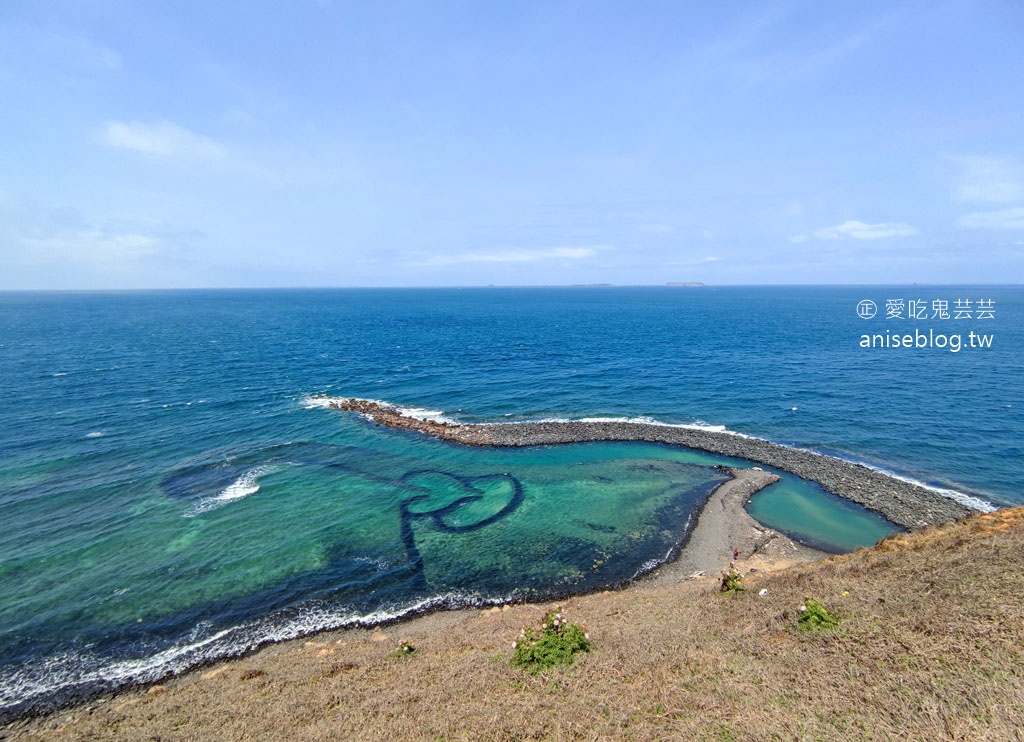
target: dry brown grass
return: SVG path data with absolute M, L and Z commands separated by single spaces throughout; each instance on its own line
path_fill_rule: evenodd
M 498 740 L 543 739 L 914 739 L 1013 740 L 1024 736 L 1024 510 L 1018 508 L 888 539 L 876 548 L 770 574 L 747 575 L 747 591 L 733 597 L 719 597 L 715 579 L 589 596 L 563 602 L 568 618 L 585 623 L 597 648 L 571 666 L 532 677 L 510 667 L 511 643 L 523 625 L 538 622 L 547 606 L 517 606 L 499 610 L 443 614 L 377 631 L 338 632 L 284 645 L 167 683 L 166 688 L 135 692 L 6 730 L 9 735 L 43 739 L 475 739 Z M 835 633 L 804 633 L 795 628 L 799 605 L 808 597 L 817 598 L 846 618 Z M 408 657 L 390 656 L 400 640 L 412 641 L 419 651 Z

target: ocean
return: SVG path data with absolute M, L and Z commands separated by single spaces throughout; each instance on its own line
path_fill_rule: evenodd
M 317 402 L 324 395 L 384 400 L 422 416 L 470 422 L 618 418 L 713 427 L 862 462 L 983 507 L 1024 504 L 1017 481 L 1024 429 L 1024 290 L 1020 287 L 871 286 L 867 287 L 629 287 L 173 291 L 98 293 L 0 293 L 0 523 L 0 720 L 163 676 L 315 630 L 388 620 L 421 611 L 552 597 L 625 584 L 670 558 L 710 491 L 722 480 L 721 457 L 652 444 L 594 443 L 514 450 L 466 448 L 375 425 Z M 792 475 L 755 497 L 751 513 L 776 527 L 833 551 L 850 550 L 894 532 L 892 526 Z

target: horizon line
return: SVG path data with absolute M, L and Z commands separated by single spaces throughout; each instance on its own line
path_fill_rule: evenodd
M 644 288 L 683 289 L 722 288 L 791 288 L 802 287 L 845 288 L 898 287 L 902 288 L 925 287 L 996 287 L 1011 288 L 1024 287 L 1024 283 L 967 282 L 963 283 L 940 282 L 884 283 L 754 283 L 744 284 L 689 282 L 669 282 L 660 284 L 621 284 L 599 283 L 575 284 L 448 284 L 426 285 L 375 285 L 371 286 L 345 285 L 244 286 L 191 286 L 169 287 L 89 288 L 0 288 L 0 294 L 33 293 L 115 293 L 229 291 L 304 291 L 357 290 L 416 290 L 465 289 L 593 289 Z

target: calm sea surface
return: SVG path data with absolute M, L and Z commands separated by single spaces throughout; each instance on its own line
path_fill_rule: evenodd
M 514 450 L 468 449 L 389 429 L 310 403 L 319 395 L 367 397 L 471 422 L 622 417 L 715 426 L 864 462 L 932 486 L 999 505 L 1024 503 L 1018 481 L 1024 423 L 1024 292 L 1020 287 L 643 288 L 225 291 L 115 293 L 0 293 L 0 717 L 183 670 L 198 663 L 317 629 L 385 619 L 418 610 L 567 594 L 621 584 L 665 561 L 722 475 L 712 467 L 720 458 L 650 444 L 587 444 Z M 884 522 L 789 476 L 754 500 L 758 516 L 827 549 L 848 550 L 891 532 Z

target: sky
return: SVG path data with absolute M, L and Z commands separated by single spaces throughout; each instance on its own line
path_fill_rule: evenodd
M 706 283 L 710 284 L 1021 283 L 1024 277 L 1024 3 L 1019 0 L 642 2 L 306 0 L 229 3 L 186 0 L 2 0 L 0 9 L 0 290 L 327 286 L 429 286 Z

